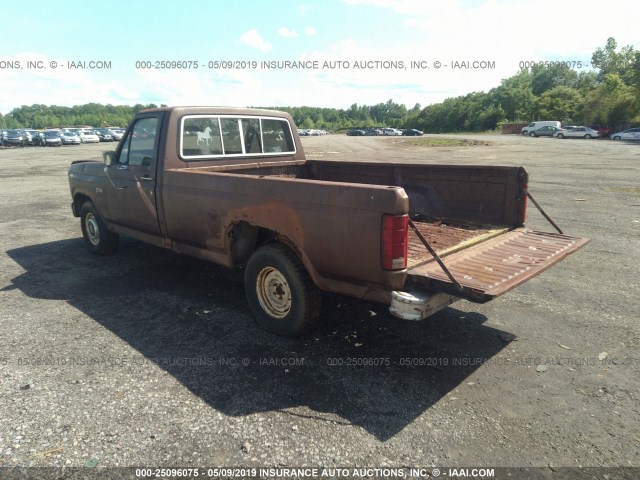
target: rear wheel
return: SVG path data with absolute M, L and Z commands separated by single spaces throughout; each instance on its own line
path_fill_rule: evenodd
M 590 139 L 592 138 L 590 134 L 587 134 L 583 137 L 586 139 Z
M 268 331 L 284 336 L 293 337 L 309 331 L 316 323 L 319 315 L 321 299 L 320 291 L 315 285 L 298 259 L 286 246 L 275 243 L 259 248 L 249 260 L 245 272 L 245 289 L 249 305 L 257 321 Z
M 115 252 L 118 245 L 119 235 L 108 230 L 101 218 L 95 206 L 92 202 L 88 201 L 83 204 L 80 212 L 82 233 L 88 249 L 93 253 L 101 255 L 108 255 Z
M 613 139 L 615 141 L 620 141 L 621 139 L 621 137 L 619 136 L 614 136 Z
M 564 135 L 560 133 L 557 135 L 557 138 L 562 139 L 564 138 Z

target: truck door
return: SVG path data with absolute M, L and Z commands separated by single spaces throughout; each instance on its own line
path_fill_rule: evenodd
M 161 114 L 150 114 L 139 118 L 135 122 L 129 129 L 119 145 L 115 155 L 115 162 L 106 168 L 106 172 L 109 182 L 109 191 L 107 195 L 112 222 L 139 232 L 158 237 L 162 236 L 158 221 L 155 193 L 156 183 L 156 169 L 158 157 L 158 143 L 161 124 Z

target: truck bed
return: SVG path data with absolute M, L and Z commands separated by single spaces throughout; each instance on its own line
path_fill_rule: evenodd
M 370 164 L 351 162 L 306 161 L 302 162 L 268 162 L 227 166 L 220 165 L 201 167 L 203 171 L 235 175 L 248 175 L 260 178 L 273 177 L 310 181 L 314 186 L 329 185 L 343 185 L 345 189 L 366 185 L 402 187 L 409 198 L 409 214 L 415 226 L 444 263 L 455 281 L 450 278 L 414 232 L 409 229 L 406 287 L 418 285 L 433 291 L 443 292 L 478 302 L 485 302 L 506 292 L 543 271 L 586 244 L 589 240 L 558 234 L 524 230 L 523 224 L 526 201 L 527 174 L 523 167 L 510 167 L 413 164 Z M 308 188 L 308 201 L 328 201 L 323 191 Z

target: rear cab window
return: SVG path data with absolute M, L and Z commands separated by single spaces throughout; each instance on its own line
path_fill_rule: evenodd
M 188 115 L 181 118 L 180 133 L 180 156 L 185 160 L 192 160 L 244 156 L 262 156 L 290 154 L 296 153 L 291 126 L 287 120 L 282 118 L 259 116 L 195 115 Z

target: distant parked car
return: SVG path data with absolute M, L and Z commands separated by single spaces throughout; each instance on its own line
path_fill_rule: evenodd
M 99 129 L 95 131 L 95 132 L 101 142 L 112 142 L 114 139 L 112 134 L 110 130 L 106 129 Z
M 408 129 L 404 131 L 404 136 L 422 136 L 423 134 L 423 132 L 419 130 L 415 129 Z
M 36 132 L 33 136 L 32 140 L 32 144 L 35 146 L 46 146 L 46 145 L 43 132 Z
M 381 129 L 375 128 L 369 128 L 365 130 L 365 135 L 370 136 L 378 136 L 383 135 L 383 133 Z
M 62 132 L 61 135 L 61 140 L 63 145 L 79 145 L 81 142 L 80 136 L 73 132 Z
M 571 129 L 561 129 L 554 133 L 553 136 L 560 139 L 567 138 L 582 138 L 586 139 L 597 138 L 601 135 L 597 131 L 587 127 L 583 126 L 578 126 Z
M 553 126 L 559 128 L 561 127 L 561 123 L 558 121 L 536 121 L 531 123 L 527 126 L 522 128 L 521 133 L 524 135 L 529 135 L 533 131 L 545 126 Z
M 384 129 L 383 130 L 383 134 L 389 136 L 401 136 L 402 134 L 403 133 L 399 130 L 394 128 L 386 128 Z
M 640 126 L 635 128 L 631 128 L 621 132 L 611 134 L 611 140 L 640 140 Z
M 606 138 L 610 136 L 614 131 L 614 130 L 606 125 L 589 125 L 588 127 L 598 131 L 598 132 L 602 138 Z
M 560 128 L 551 125 L 547 125 L 534 130 L 531 130 L 529 134 L 530 137 L 553 136 L 554 134 L 560 130 Z
M 123 136 L 125 131 L 124 129 L 111 128 L 109 129 L 115 141 L 117 141 L 121 140 Z
M 365 130 L 361 129 L 356 129 L 352 128 L 347 131 L 347 135 L 350 136 L 365 136 L 366 134 Z
M 46 146 L 61 146 L 62 142 L 61 133 L 56 130 L 49 130 L 44 132 L 43 136 Z
M 79 132 L 80 138 L 82 143 L 98 143 L 100 142 L 100 138 L 92 131 L 86 130 L 82 130 Z
M 3 141 L 3 145 L 18 146 L 24 147 L 27 144 L 26 137 L 22 131 L 18 130 L 8 130 L 6 136 Z
M 26 139 L 26 143 L 30 145 L 36 145 L 35 140 L 39 132 L 37 130 L 31 129 L 25 129 L 23 131 L 25 135 Z

